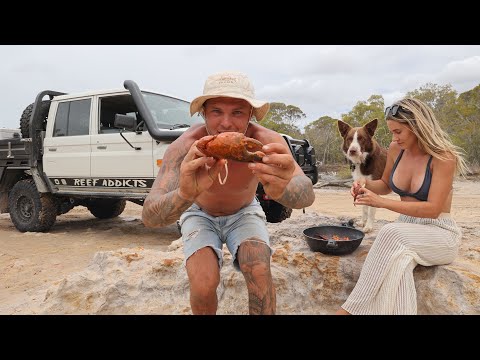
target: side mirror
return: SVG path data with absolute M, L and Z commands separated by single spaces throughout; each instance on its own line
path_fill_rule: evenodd
M 115 114 L 114 127 L 123 129 L 131 131 L 135 131 L 135 130 L 137 126 L 137 122 L 135 118 L 131 116 L 120 114 Z

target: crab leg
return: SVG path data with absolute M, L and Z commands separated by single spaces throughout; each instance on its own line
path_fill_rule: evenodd
M 354 202 L 354 206 L 356 206 L 355 202 L 359 193 L 360 188 L 365 188 L 366 184 L 365 182 L 364 184 L 363 184 L 359 187 L 356 189 L 355 190 Z

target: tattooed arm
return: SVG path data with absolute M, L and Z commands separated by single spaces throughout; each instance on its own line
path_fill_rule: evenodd
M 170 224 L 177 220 L 180 216 L 195 200 L 199 194 L 212 186 L 214 180 L 224 165 L 225 160 L 216 160 L 201 153 L 196 147 L 196 138 L 199 132 L 192 131 L 184 134 L 171 144 L 165 153 L 159 172 L 150 192 L 146 198 L 143 206 L 142 221 L 146 227 L 162 227 Z
M 193 201 L 182 198 L 178 193 L 180 174 L 180 169 L 182 161 L 187 153 L 186 149 L 181 142 L 174 141 L 168 148 L 164 156 L 162 163 L 155 181 L 144 203 L 142 213 L 142 220 L 145 226 L 150 227 L 160 227 L 168 225 L 177 220 L 180 216 L 193 202 Z
M 284 192 L 282 196 L 274 200 L 287 207 L 298 209 L 304 208 L 312 205 L 315 199 L 315 195 L 313 189 L 312 181 L 306 176 L 300 168 L 301 174 L 296 175 L 292 177 L 290 181 L 286 187 Z

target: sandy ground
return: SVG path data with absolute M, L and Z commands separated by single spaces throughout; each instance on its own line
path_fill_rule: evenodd
M 142 247 L 146 249 L 165 250 L 172 241 L 180 237 L 175 224 L 161 229 L 146 229 L 141 222 L 141 206 L 129 202 L 122 216 L 115 219 L 107 220 L 96 219 L 85 207 L 78 207 L 57 218 L 57 222 L 49 233 L 21 233 L 16 230 L 10 220 L 9 214 L 0 214 L 0 314 L 11 314 L 15 304 L 30 302 L 34 304 L 40 303 L 45 290 L 50 286 L 57 283 L 70 274 L 84 269 L 91 261 L 96 252 L 115 250 L 125 247 Z M 480 217 L 480 180 L 470 180 L 468 181 L 455 181 L 454 186 L 455 193 L 453 203 L 452 213 L 460 226 L 476 226 Z M 361 208 L 354 207 L 347 188 L 324 187 L 316 190 L 316 202 L 304 211 L 333 216 L 346 216 L 357 219 L 361 217 Z M 384 209 L 377 209 L 376 219 L 393 220 L 399 215 Z M 303 215 L 303 210 L 294 210 L 292 216 L 299 217 Z M 388 197 L 396 198 L 395 194 Z

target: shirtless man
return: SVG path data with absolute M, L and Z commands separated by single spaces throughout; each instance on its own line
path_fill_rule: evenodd
M 246 75 L 238 72 L 223 72 L 209 76 L 205 83 L 203 94 L 192 101 L 190 108 L 191 116 L 199 111 L 206 123 L 193 126 L 169 146 L 154 184 L 144 203 L 142 217 L 143 223 L 148 227 L 160 227 L 168 225 L 180 218 L 182 237 L 184 245 L 185 263 L 190 285 L 190 301 L 193 314 L 216 314 L 218 302 L 216 292 L 220 279 L 220 270 L 223 263 L 223 244 L 226 244 L 233 258 L 234 267 L 243 273 L 248 290 L 250 314 L 276 314 L 276 298 L 269 261 L 274 250 L 270 247 L 265 214 L 255 195 L 259 181 L 263 185 L 265 192 L 269 197 L 285 206 L 298 209 L 310 206 L 315 198 L 311 181 L 303 172 L 292 156 L 287 144 L 280 134 L 250 121 L 254 117 L 260 122 L 269 110 L 269 103 L 255 99 L 254 88 Z M 258 163 L 246 163 L 229 160 L 227 165 L 229 175 L 224 185 L 220 184 L 218 178 L 219 172 L 224 178 L 226 160 L 207 157 L 195 147 L 198 140 L 203 137 L 228 131 L 240 132 L 263 143 L 262 151 L 267 155 Z

